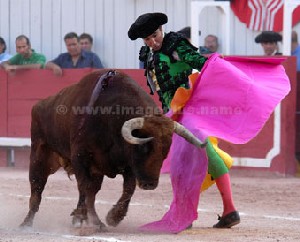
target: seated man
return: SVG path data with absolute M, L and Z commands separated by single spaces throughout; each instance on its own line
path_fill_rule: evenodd
M 191 43 L 191 28 L 192 27 L 188 26 L 186 27 L 185 27 L 181 29 L 178 31 L 176 32 L 179 33 L 182 35 Z
M 82 49 L 86 51 L 92 52 L 93 43 L 93 39 L 91 35 L 87 33 L 82 33 L 79 37 L 79 42 L 81 46 Z
M 206 51 L 208 53 L 204 53 L 202 54 L 213 53 L 217 52 L 218 48 L 219 48 L 218 37 L 214 35 L 210 34 L 206 36 L 204 40 L 204 49 L 200 50 L 201 53 Z
M 79 43 L 79 39 L 76 33 L 70 32 L 65 35 L 64 39 L 66 47 L 68 52 L 61 54 L 52 61 L 47 62 L 46 67 L 48 69 L 52 69 L 55 75 L 62 75 L 62 69 L 69 69 L 88 68 L 86 67 L 93 68 L 104 68 L 99 58 L 95 53 L 89 52 L 82 50 Z
M 92 51 L 93 45 L 93 38 L 90 34 L 86 33 L 82 33 L 79 37 L 79 42 L 82 49 L 86 51 L 95 53 L 98 56 L 95 52 Z M 99 57 L 100 61 L 102 60 Z
M 214 35 L 209 35 L 205 37 L 205 45 L 199 47 L 199 51 L 202 55 L 207 57 L 208 55 L 213 53 L 217 51 L 218 47 L 218 38 Z M 187 27 L 180 29 L 182 30 L 177 31 L 177 33 L 179 33 L 184 37 L 191 43 L 191 27 L 187 26 Z M 201 32 L 199 32 L 199 35 L 201 35 Z
M 14 71 L 18 69 L 35 69 L 44 68 L 46 60 L 46 57 L 42 54 L 37 53 L 32 49 L 31 48 L 31 44 L 29 38 L 24 35 L 21 35 L 16 38 L 16 52 L 18 53 L 8 60 L 1 63 L 2 67 L 8 72 Z
M 1 63 L 10 59 L 11 57 L 11 55 L 10 54 L 6 52 L 6 45 L 5 41 L 1 36 L 0 39 L 0 63 Z

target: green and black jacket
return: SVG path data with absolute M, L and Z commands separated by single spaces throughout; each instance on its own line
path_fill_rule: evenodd
M 158 93 L 160 97 L 164 111 L 168 111 L 172 99 L 178 87 L 182 87 L 189 88 L 188 76 L 191 74 L 193 69 L 199 70 L 200 72 L 207 58 L 201 55 L 197 50 L 197 48 L 190 44 L 190 42 L 179 33 L 171 32 L 164 37 L 161 49 L 152 53 L 149 47 L 143 46 L 140 51 L 139 59 L 144 63 L 145 73 L 146 77 L 150 73 L 154 73 L 159 87 Z M 153 96 L 153 88 L 150 88 Z

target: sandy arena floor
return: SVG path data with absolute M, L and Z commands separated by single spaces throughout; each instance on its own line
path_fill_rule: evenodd
M 217 214 L 222 212 L 222 205 L 220 197 L 215 186 L 202 194 L 199 206 L 199 219 L 193 223 L 193 228 L 176 235 L 164 234 L 150 234 L 142 233 L 137 230 L 138 226 L 159 219 L 167 210 L 172 197 L 169 175 L 162 175 L 159 186 L 155 191 L 144 191 L 138 188 L 134 195 L 126 217 L 117 228 L 108 227 L 108 232 L 92 234 L 87 230 L 72 229 L 70 213 L 75 207 L 77 202 L 77 190 L 75 180 L 70 181 L 62 170 L 50 177 L 44 192 L 40 210 L 36 215 L 32 231 L 18 231 L 18 226 L 24 218 L 28 210 L 29 194 L 28 170 L 19 168 L 0 168 L 0 242 L 33 242 L 37 241 L 52 242 L 70 241 L 133 242 L 196 241 L 241 241 L 245 242 L 270 241 L 300 241 L 300 177 L 284 178 L 273 175 L 266 177 L 261 174 L 250 175 L 238 170 L 231 170 L 232 188 L 236 205 L 241 215 L 241 224 L 231 229 L 213 229 L 212 225 L 217 221 Z M 102 190 L 98 193 L 96 206 L 98 214 L 104 223 L 108 211 L 120 196 L 122 184 L 122 178 L 117 176 L 116 180 L 105 178 Z

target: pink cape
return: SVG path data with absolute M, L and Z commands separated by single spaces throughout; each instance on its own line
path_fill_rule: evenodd
M 239 144 L 246 143 L 257 135 L 275 108 L 290 91 L 290 82 L 281 64 L 286 58 L 254 58 L 232 57 L 220 58 L 218 54 L 214 54 L 207 61 L 193 88 L 192 94 L 181 113 L 179 121 L 202 141 L 208 136 L 214 136 L 232 143 Z M 173 200 L 169 210 L 161 220 L 144 225 L 139 228 L 143 231 L 151 231 L 177 233 L 189 226 L 198 216 L 197 211 L 201 186 L 207 171 L 207 157 L 204 149 L 198 149 L 188 143 L 180 137 L 174 134 L 171 149 L 162 169 L 162 173 L 170 171 L 173 193 Z

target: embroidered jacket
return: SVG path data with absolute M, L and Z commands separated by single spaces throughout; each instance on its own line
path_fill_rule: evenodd
M 143 46 L 140 51 L 139 59 L 144 63 L 145 73 L 147 77 L 148 86 L 150 87 L 152 96 L 156 90 L 160 97 L 160 101 L 162 102 L 162 106 L 165 112 L 170 108 L 171 101 L 178 87 L 182 87 L 189 88 L 188 77 L 194 68 L 200 72 L 207 58 L 201 55 L 197 50 L 197 48 L 190 44 L 190 42 L 179 33 L 171 32 L 166 34 L 163 40 L 162 47 L 159 51 L 152 52 L 148 46 Z

